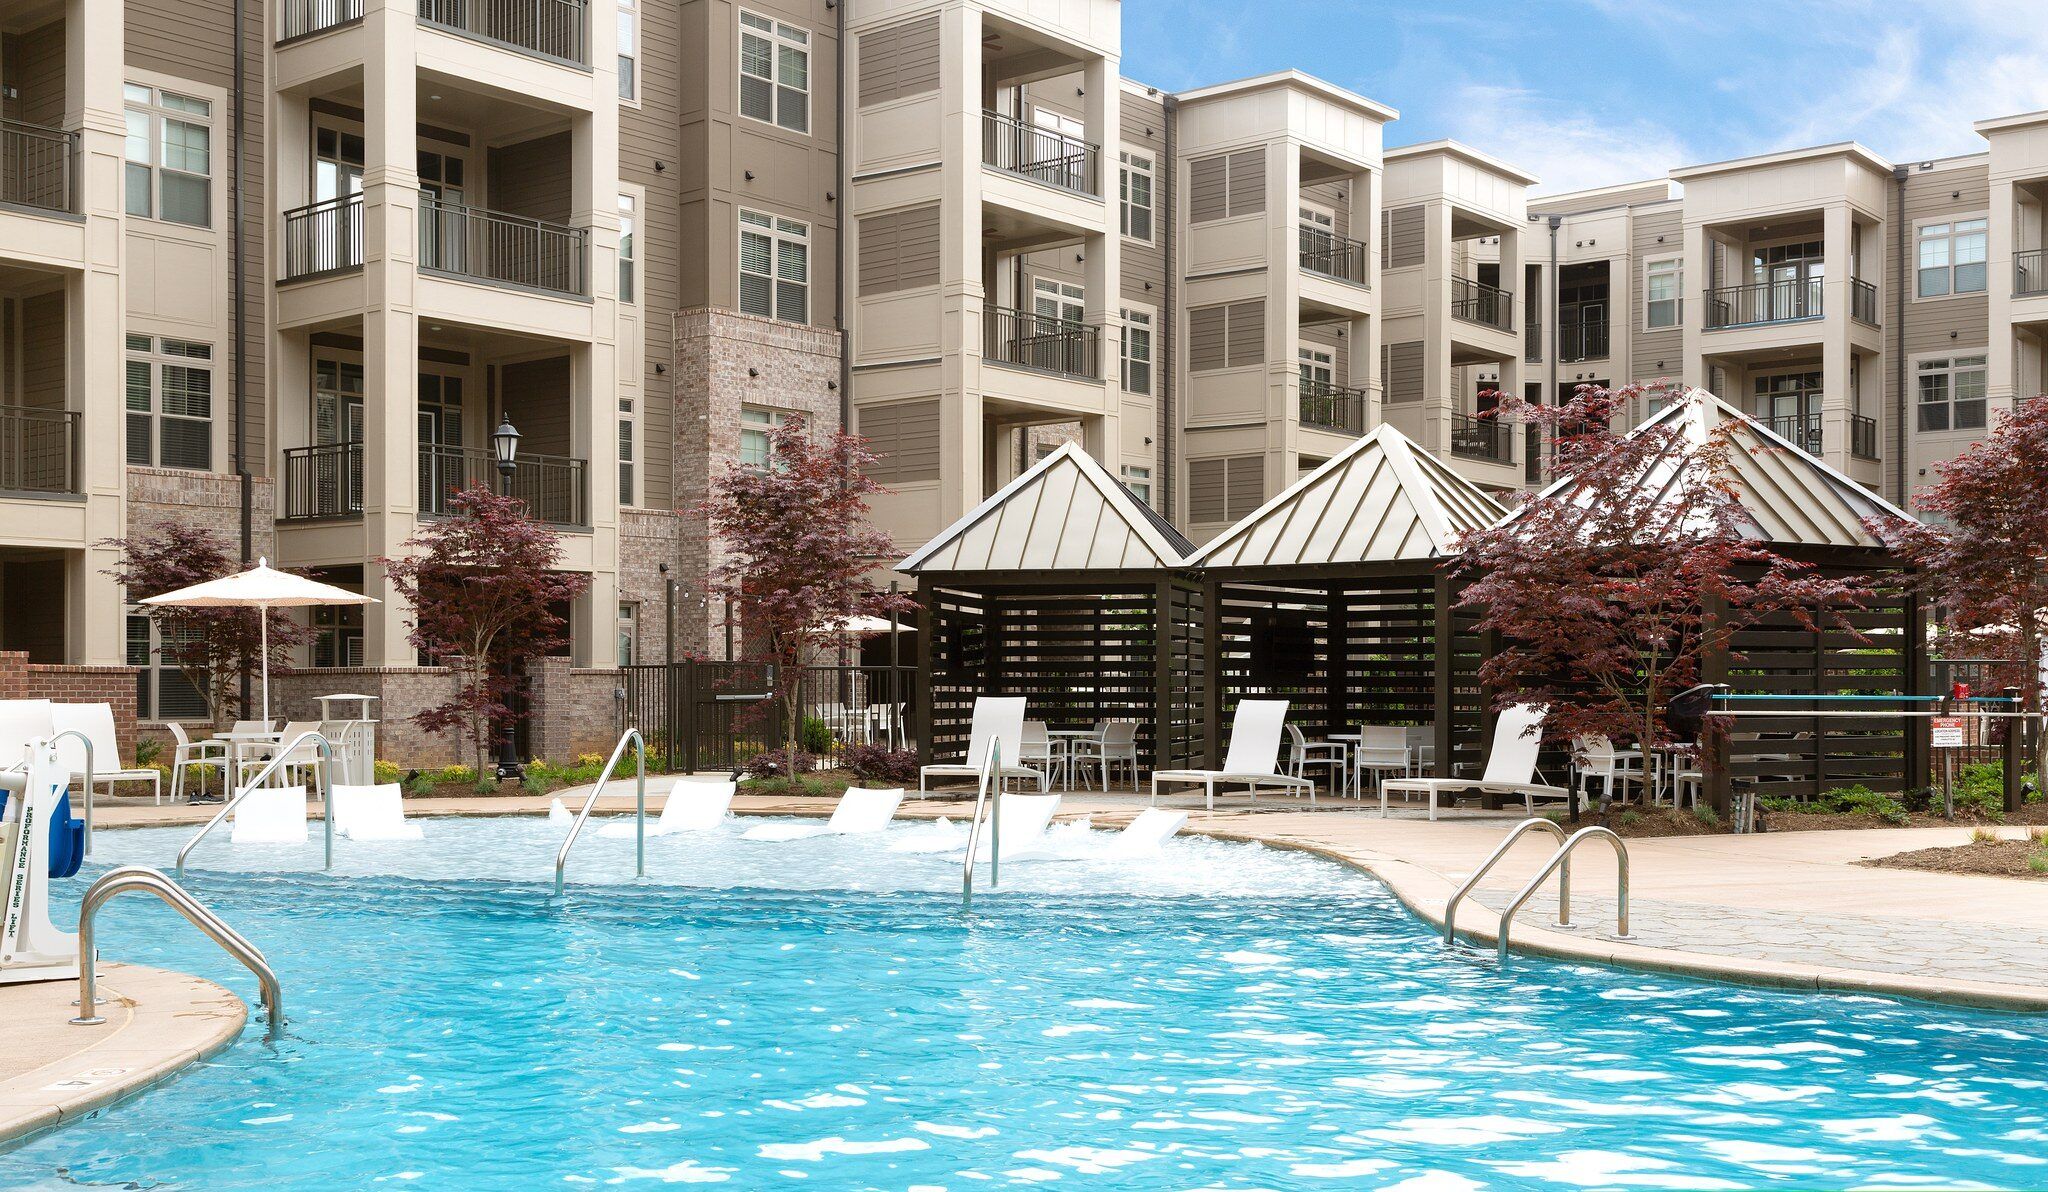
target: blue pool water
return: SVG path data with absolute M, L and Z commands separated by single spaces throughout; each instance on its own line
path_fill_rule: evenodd
M 2006 1187 L 2048 1185 L 2048 1022 L 1863 997 L 1795 996 L 1554 963 L 1447 953 L 1375 883 L 1329 863 L 1226 842 L 1175 840 L 1156 858 L 1111 863 L 1076 835 L 1073 860 L 1006 865 L 1003 889 L 960 911 L 957 862 L 945 856 L 946 829 L 898 827 L 882 838 L 759 844 L 730 831 L 649 842 L 650 883 L 630 884 L 630 842 L 585 837 L 564 901 L 545 898 L 559 829 L 537 821 L 429 821 L 424 844 L 338 845 L 335 875 L 318 874 L 318 849 L 203 848 L 191 885 L 270 954 L 292 1009 L 289 1039 L 266 1046 L 258 1024 L 217 1059 L 96 1117 L 0 1154 L 0 1188 L 525 1189 L 723 1183 L 737 1188 L 1218 1187 Z M 204 973 L 251 997 L 253 982 L 158 906 L 123 898 L 101 920 L 109 955 Z M 167 862 L 184 834 L 156 830 L 102 833 L 94 864 Z

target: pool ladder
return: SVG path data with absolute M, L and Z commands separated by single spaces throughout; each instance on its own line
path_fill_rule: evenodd
M 999 884 L 1000 821 L 1002 799 L 1001 782 L 1000 741 L 991 738 L 980 772 L 975 806 L 970 822 L 967 848 L 962 867 L 962 892 L 963 910 L 971 906 L 973 891 L 973 872 L 985 808 L 990 828 L 991 847 L 989 884 L 992 888 Z M 989 798 L 992 785 L 995 792 L 994 799 Z
M 1617 927 L 1612 939 L 1627 941 L 1635 939 L 1629 930 L 1629 858 L 1622 838 L 1607 828 L 1592 825 L 1569 835 L 1556 823 L 1538 816 L 1520 822 L 1446 902 L 1443 920 L 1443 942 L 1446 947 L 1454 945 L 1457 908 L 1522 836 L 1534 831 L 1549 832 L 1559 844 L 1535 876 L 1521 889 L 1501 914 L 1496 934 L 1498 957 L 1504 962 L 1508 957 L 1512 920 L 1555 871 L 1559 880 L 1559 912 L 1554 927 L 1572 929 L 1571 914 L 1570 858 L 1574 850 L 1588 839 L 1603 838 L 1613 846 L 1617 861 Z
M 634 745 L 636 754 L 636 877 L 645 877 L 646 801 L 646 744 L 638 728 L 629 728 L 621 736 L 575 819 L 558 852 L 555 862 L 554 895 L 558 897 L 564 892 L 566 866 L 570 853 L 595 805 L 621 759 L 628 744 Z
M 96 1012 L 101 1002 L 96 996 L 95 915 L 113 896 L 130 891 L 152 892 L 256 975 L 267 1020 L 267 1038 L 275 1042 L 282 1034 L 284 1023 L 282 992 L 276 974 L 259 949 L 189 894 L 183 887 L 159 871 L 141 866 L 124 866 L 109 871 L 91 885 L 82 899 L 77 934 L 79 953 L 79 985 L 78 1016 L 70 1020 L 72 1025 L 89 1026 L 103 1025 L 107 1020 Z

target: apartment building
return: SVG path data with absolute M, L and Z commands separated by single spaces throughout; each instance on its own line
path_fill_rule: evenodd
M 909 551 L 1059 443 L 1076 439 L 1193 539 L 1210 537 L 1385 420 L 1480 484 L 1504 492 L 1542 479 L 1545 445 L 1486 412 L 1497 391 L 1564 396 L 1579 382 L 1672 379 L 1714 388 L 1856 479 L 1904 494 L 2048 372 L 2048 113 L 1983 121 L 1984 154 L 1897 166 L 1848 143 L 1674 169 L 1666 178 L 1532 199 L 1538 179 L 1477 147 L 1443 140 L 1386 148 L 1394 107 L 1291 70 L 1171 94 L 1123 77 L 1117 0 L 241 0 L 164 0 L 5 0 L 0 22 L 0 644 L 39 663 L 137 667 L 142 720 L 197 718 L 202 709 L 109 576 L 112 539 L 180 520 L 384 601 L 315 615 L 292 692 L 359 689 L 403 707 L 431 688 L 380 567 L 465 484 L 502 483 L 563 532 L 563 566 L 591 577 L 570 618 L 571 656 L 530 670 L 550 708 L 608 724 L 618 664 L 723 650 L 742 633 L 709 590 L 715 558 L 699 506 L 725 466 L 769 466 L 767 432 L 789 417 L 858 430 L 881 452 L 876 519 Z M 492 436 L 518 431 L 516 467 L 501 481 Z

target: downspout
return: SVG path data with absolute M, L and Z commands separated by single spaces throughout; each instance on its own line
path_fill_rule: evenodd
M 1157 480 L 1161 510 L 1170 524 L 1177 524 L 1175 499 L 1177 484 L 1175 467 L 1177 432 L 1175 348 L 1177 344 L 1177 300 L 1178 296 L 1176 199 L 1177 195 L 1176 149 L 1178 99 L 1171 93 L 1164 95 L 1163 166 L 1158 176 L 1166 182 L 1160 189 L 1162 212 L 1160 226 L 1164 235 L 1163 272 L 1164 295 L 1162 317 L 1158 326 L 1160 395 L 1158 418 L 1160 447 Z
M 835 240 L 835 260 L 837 299 L 836 321 L 839 331 L 841 357 L 838 381 L 841 431 L 852 432 L 852 336 L 849 320 L 849 291 L 847 279 L 847 239 L 851 232 L 849 155 L 846 143 L 846 109 L 848 98 L 846 83 L 847 0 L 827 0 L 836 11 L 836 38 L 835 59 L 839 94 L 835 109 L 835 141 L 838 187 L 837 193 L 838 225 Z
M 1895 494 L 1900 507 L 1906 507 L 1908 494 L 1907 473 L 1909 427 L 1907 421 L 1908 405 L 1906 392 L 1907 372 L 1904 348 L 1906 313 L 1909 306 L 1905 294 L 1908 274 L 1908 250 L 1905 223 L 1906 190 L 1908 167 L 1894 167 L 1893 235 L 1896 245 L 1896 271 L 1893 289 L 1896 298 L 1893 322 L 1893 392 L 1891 423 L 1897 429 L 1898 445 L 1894 460 Z

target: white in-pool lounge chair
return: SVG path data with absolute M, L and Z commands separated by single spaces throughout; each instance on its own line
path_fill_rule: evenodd
M 991 743 L 1000 743 L 1001 778 L 1034 778 L 1041 793 L 1048 788 L 1047 772 L 1017 764 L 1023 743 L 1026 702 L 1024 697 L 977 697 L 972 717 L 967 753 L 963 764 L 937 764 L 920 767 L 920 798 L 928 794 L 927 779 L 933 777 L 979 780 Z
M 1476 780 L 1467 778 L 1391 778 L 1380 783 L 1381 817 L 1387 818 L 1389 793 L 1420 794 L 1426 799 L 1430 821 L 1437 818 L 1439 794 L 1521 796 L 1531 816 L 1536 798 L 1568 800 L 1571 793 L 1565 788 L 1535 782 L 1536 766 L 1541 743 L 1540 730 L 1545 714 L 1534 705 L 1514 705 L 1502 711 L 1497 719 L 1492 748 L 1482 777 Z
M 747 829 L 742 838 L 757 841 L 788 841 L 828 835 L 863 835 L 883 832 L 887 829 L 904 796 L 903 788 L 875 789 L 852 787 L 845 791 L 827 823 L 803 822 L 773 822 L 757 824 Z
M 1294 791 L 1307 791 L 1312 808 L 1315 801 L 1315 785 L 1310 779 L 1282 773 L 1279 766 L 1281 739 L 1289 701 L 1273 699 L 1243 699 L 1237 704 L 1229 748 L 1223 767 L 1217 770 L 1197 769 L 1157 771 L 1152 776 L 1152 802 L 1156 805 L 1161 783 L 1201 784 L 1205 791 L 1205 809 L 1212 809 L 1216 784 L 1221 783 L 1242 784 L 1251 788 L 1254 798 L 1260 786 L 1275 786 Z
M 308 804 L 307 790 L 304 786 L 255 788 L 235 807 L 231 823 L 230 840 L 233 845 L 304 843 L 308 838 L 307 816 Z
M 651 838 L 680 833 L 714 830 L 728 818 L 730 805 L 738 784 L 728 779 L 684 776 L 673 780 L 658 818 L 647 826 L 646 835 Z M 598 829 L 599 836 L 612 839 L 633 838 L 637 831 L 634 814 L 610 817 Z
M 388 840 L 419 840 L 424 837 L 421 826 L 407 821 L 404 816 L 402 790 L 398 783 L 371 785 L 335 785 L 332 789 L 334 831 L 353 841 Z

